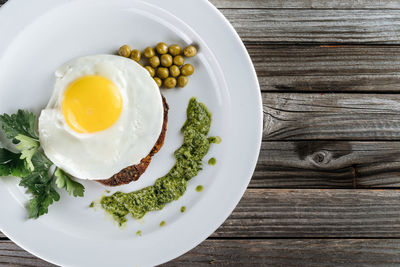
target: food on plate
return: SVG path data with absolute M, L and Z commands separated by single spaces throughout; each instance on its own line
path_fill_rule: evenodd
M 130 183 L 130 182 L 138 180 L 143 173 L 144 173 L 151 161 L 151 158 L 160 150 L 163 145 L 167 128 L 168 118 L 168 111 L 169 107 L 164 96 L 163 98 L 164 112 L 164 117 L 162 129 L 161 133 L 156 143 L 148 155 L 140 161 L 140 163 L 127 167 L 111 177 L 111 178 L 104 180 L 99 180 L 97 181 L 107 186 L 117 186 Z
M 164 79 L 168 78 L 169 74 L 169 69 L 164 67 L 159 67 L 157 70 L 156 74 L 160 79 Z
M 160 78 L 156 77 L 154 77 L 154 80 L 158 86 L 159 87 L 163 86 L 162 85 L 162 80 Z
M 185 87 L 188 83 L 188 78 L 185 76 L 182 75 L 178 77 L 177 82 L 178 86 L 182 88 Z
M 149 73 L 151 77 L 154 77 L 155 76 L 155 72 L 154 68 L 151 67 L 151 66 L 147 66 L 145 67 L 146 69 Z
M 53 93 L 46 108 L 42 110 L 39 118 L 32 113 L 21 110 L 11 116 L 6 114 L 0 115 L 0 125 L 5 135 L 15 146 L 9 150 L 0 145 L 0 176 L 15 176 L 21 178 L 20 185 L 26 188 L 32 195 L 29 207 L 30 218 L 36 218 L 47 213 L 50 205 L 61 198 L 56 188 L 63 189 L 75 197 L 84 195 L 84 187 L 73 178 L 93 180 L 107 186 L 123 185 L 137 180 L 146 170 L 152 158 L 163 146 L 167 127 L 169 106 L 159 90 L 162 85 L 166 88 L 185 87 L 194 71 L 193 64 L 184 64 L 185 60 L 181 53 L 188 57 L 197 55 L 197 49 L 191 45 L 184 50 L 177 44 L 170 45 L 160 42 L 154 48 L 149 46 L 142 52 L 127 45 L 121 46 L 118 50 L 118 55 L 95 55 L 78 58 L 66 63 L 56 71 L 56 80 Z M 188 181 L 201 170 L 203 156 L 207 154 L 210 144 L 219 142 L 218 137 L 207 137 L 211 123 L 211 115 L 205 106 L 192 97 L 187 108 L 187 120 L 181 130 L 184 137 L 183 145 L 175 152 L 176 163 L 166 175 L 158 179 L 155 184 L 135 192 L 127 193 L 118 192 L 110 196 L 101 198 L 101 206 L 121 224 L 126 221 L 126 215 L 130 214 L 137 219 L 142 217 L 149 211 L 160 210 L 168 203 L 177 199 L 184 194 Z M 144 68 L 142 60 L 147 62 Z
M 157 179 L 154 185 L 146 187 L 140 190 L 128 193 L 117 192 L 110 196 L 104 196 L 100 201 L 101 207 L 115 219 L 121 225 L 127 221 L 126 215 L 130 214 L 135 219 L 140 219 L 149 211 L 161 210 L 167 204 L 178 199 L 185 193 L 188 183 L 202 168 L 202 160 L 207 153 L 212 142 L 213 138 L 208 136 L 212 119 L 210 113 L 205 105 L 192 98 L 189 102 L 187 110 L 187 119 L 181 130 L 183 137 L 183 143 L 181 147 L 175 151 L 174 156 L 176 161 L 175 164 L 167 174 L 162 177 Z
M 190 64 L 185 64 L 185 58 L 181 55 L 182 51 L 186 57 L 193 57 L 197 55 L 197 48 L 191 45 L 182 50 L 181 46 L 177 44 L 173 44 L 169 46 L 163 42 L 161 42 L 156 45 L 155 49 L 150 46 L 146 47 L 143 53 L 146 62 L 144 65 L 141 61 L 141 55 L 140 51 L 136 49 L 132 50 L 128 45 L 123 45 L 119 50 L 119 55 L 126 57 L 129 51 L 131 58 L 146 68 L 152 77 L 156 76 L 158 77 L 154 79 L 159 87 L 163 87 L 168 89 L 175 88 L 177 85 L 182 88 L 188 84 L 188 78 L 185 76 L 191 76 L 194 72 L 194 67 Z M 178 79 L 176 79 L 181 76 L 183 77 Z
M 182 206 L 180 210 L 182 214 L 183 213 L 186 211 L 186 207 L 184 206 Z
M 147 58 L 153 58 L 151 57 L 155 56 L 155 50 L 151 47 L 146 47 L 144 51 L 144 56 Z
M 172 44 L 174 45 L 170 45 L 169 48 L 169 52 L 172 56 L 176 56 L 181 54 L 182 48 L 177 44 Z
M 156 84 L 149 74 L 147 70 L 141 67 L 133 60 L 122 57 L 110 55 L 93 55 L 72 60 L 61 67 L 56 72 L 56 80 L 53 93 L 47 106 L 41 113 L 39 120 L 39 138 L 46 156 L 56 165 L 68 173 L 79 179 L 98 180 L 108 179 L 127 167 L 138 164 L 151 152 L 161 133 L 164 120 L 164 107 L 162 97 Z
M 203 191 L 203 189 L 204 189 L 202 185 L 200 185 L 196 187 L 196 191 L 199 192 Z
M 160 227 L 161 227 L 165 226 L 166 222 L 165 221 L 161 221 L 160 223 Z
M 197 55 L 197 51 L 196 47 L 192 46 L 189 46 L 185 48 L 184 51 L 184 55 L 187 57 L 193 57 Z
M 185 64 L 182 68 L 181 71 L 182 75 L 187 76 L 189 76 L 193 74 L 194 73 L 194 69 L 193 65 L 189 64 Z
M 120 47 L 118 51 L 118 53 L 120 56 L 127 57 L 127 58 L 130 57 L 131 53 L 131 49 L 129 45 L 124 45 Z
M 166 43 L 162 42 L 158 43 L 156 46 L 156 50 L 159 55 L 162 55 L 168 53 L 168 45 Z
M 170 76 L 174 77 L 178 77 L 180 74 L 180 70 L 178 66 L 174 65 L 170 66 L 172 67 L 169 67 Z
M 157 68 L 160 64 L 160 58 L 158 56 L 154 56 L 152 57 L 151 57 L 149 61 L 150 65 L 154 68 Z
M 160 61 L 161 61 L 161 65 L 165 67 L 170 67 L 172 65 L 173 61 L 173 59 L 171 55 L 169 54 L 164 54 L 163 56 L 162 54 Z
M 173 62 L 174 64 L 178 66 L 182 66 L 184 64 L 185 60 L 183 56 L 179 55 L 178 55 L 174 57 Z
M 177 81 L 174 77 L 169 77 L 165 79 L 164 82 L 164 86 L 169 89 L 174 88 L 176 87 Z
M 215 165 L 217 162 L 215 158 L 210 158 L 208 162 L 209 165 Z
M 84 187 L 79 183 L 75 181 L 59 168 L 51 168 L 53 163 L 47 159 L 45 155 L 42 153 L 38 137 L 35 129 L 37 118 L 34 114 L 20 109 L 16 114 L 8 115 L 6 114 L 0 115 L 0 121 L 1 127 L 6 137 L 17 145 L 13 148 L 20 151 L 15 153 L 7 149 L 0 147 L 0 176 L 13 176 L 21 178 L 19 185 L 27 189 L 32 196 L 28 208 L 30 218 L 37 218 L 42 215 L 48 213 L 48 207 L 55 201 L 59 200 L 60 196 L 55 187 L 65 189 L 70 195 L 83 197 L 84 193 Z
M 139 50 L 135 49 L 133 50 L 132 51 L 130 57 L 132 59 L 137 62 L 139 62 L 141 58 L 141 52 Z

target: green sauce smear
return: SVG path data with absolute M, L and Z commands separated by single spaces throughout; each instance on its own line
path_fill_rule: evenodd
M 208 162 L 209 165 L 215 165 L 217 161 L 216 160 L 215 158 L 210 158 Z
M 199 192 L 203 191 L 203 189 L 204 189 L 202 185 L 200 185 L 196 187 L 196 191 Z
M 209 138 L 210 142 L 211 143 L 220 144 L 222 140 L 221 137 L 217 136 L 213 136 L 215 137 L 211 137 Z
M 104 196 L 100 201 L 101 207 L 115 219 L 121 227 L 127 220 L 126 217 L 129 213 L 135 219 L 143 218 L 147 212 L 152 211 L 161 210 L 167 204 L 178 199 L 185 193 L 188 183 L 202 168 L 202 160 L 210 148 L 210 144 L 216 142 L 216 137 L 208 137 L 212 119 L 211 114 L 203 103 L 198 102 L 195 98 L 191 98 L 188 105 L 187 112 L 187 119 L 180 131 L 183 136 L 183 145 L 173 154 L 177 162 L 166 175 L 157 179 L 154 185 L 144 188 L 140 190 L 128 193 L 117 192 L 110 196 Z
M 142 234 L 141 230 L 138 230 L 136 233 L 137 236 L 142 236 Z

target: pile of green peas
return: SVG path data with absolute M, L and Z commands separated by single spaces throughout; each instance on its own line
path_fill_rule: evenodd
M 194 73 L 194 68 L 192 64 L 185 64 L 185 57 L 194 57 L 197 53 L 197 48 L 191 45 L 183 49 L 180 45 L 174 44 L 169 46 L 163 42 L 159 42 L 155 48 L 149 46 L 142 52 L 136 49 L 132 50 L 129 45 L 124 45 L 119 48 L 118 53 L 121 56 L 133 59 L 141 65 L 144 65 L 140 61 L 142 58 L 142 54 L 147 60 L 148 65 L 144 66 L 156 82 L 159 87 L 164 87 L 170 89 L 178 86 L 184 88 L 188 83 L 188 77 Z

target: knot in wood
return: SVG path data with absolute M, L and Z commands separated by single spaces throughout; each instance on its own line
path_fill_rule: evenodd
M 326 151 L 322 150 L 324 151 L 319 151 L 312 154 L 309 159 L 315 165 L 319 166 L 329 164 L 332 158 L 332 154 L 328 151 Z

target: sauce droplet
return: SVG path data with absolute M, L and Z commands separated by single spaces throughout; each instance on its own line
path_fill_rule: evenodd
M 142 234 L 141 230 L 138 230 L 136 233 L 137 236 L 141 236 Z
M 161 227 L 165 226 L 166 222 L 165 221 L 161 221 L 160 226 Z
M 200 185 L 196 187 L 196 191 L 199 192 L 203 191 L 203 187 L 204 186 Z
M 186 207 L 184 206 L 182 206 L 180 210 L 182 214 L 183 213 L 186 211 Z
M 221 137 L 217 136 L 214 136 L 209 138 L 210 143 L 220 144 L 222 140 Z
M 216 160 L 215 158 L 210 158 L 208 162 L 209 165 L 215 165 L 217 161 Z

